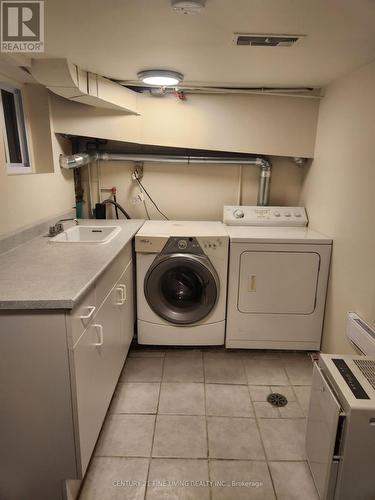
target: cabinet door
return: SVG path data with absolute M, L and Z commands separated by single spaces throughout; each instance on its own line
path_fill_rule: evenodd
M 81 337 L 74 350 L 74 364 L 76 389 L 79 444 L 79 452 L 81 460 L 81 471 L 83 476 L 85 472 L 97 439 L 120 373 L 123 362 L 123 354 L 120 347 L 120 332 L 121 319 L 116 290 L 113 289 L 98 312 L 93 322 Z
M 134 335 L 134 302 L 133 279 L 133 269 L 132 262 L 129 262 L 127 267 L 116 286 L 116 290 L 118 294 L 119 299 L 118 303 L 119 305 L 121 321 L 120 334 L 120 346 L 123 357 L 125 359 Z

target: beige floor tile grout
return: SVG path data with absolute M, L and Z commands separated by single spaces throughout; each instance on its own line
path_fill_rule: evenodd
M 190 414 L 184 413 L 160 413 L 160 412 L 156 415 L 162 416 L 166 416 L 170 417 L 174 416 L 187 417 L 205 417 L 206 414 L 204 413 L 188 413 Z
M 283 418 L 283 419 L 296 420 L 300 420 L 307 417 L 270 417 L 272 416 L 260 417 L 256 416 L 256 414 L 249 416 L 244 416 L 222 415 L 204 414 L 200 414 L 188 413 L 190 414 L 182 413 L 146 413 L 134 412 L 130 413 L 118 412 L 116 413 L 111 413 L 111 415 L 138 416 L 136 415 L 143 416 L 147 415 L 152 416 L 166 416 L 170 417 L 174 416 L 187 417 L 199 417 L 220 418 L 240 419 L 244 420 L 248 419 L 253 420 L 258 419 L 262 420 L 267 419 L 271 420 Z
M 149 477 L 153 452 L 154 442 L 156 430 L 157 419 L 159 411 L 159 407 L 161 390 L 161 382 L 163 378 L 164 371 L 165 357 L 163 357 L 162 367 L 161 374 L 161 380 L 159 384 L 158 400 L 157 403 L 155 416 L 153 432 L 151 446 L 150 450 L 150 454 L 147 472 L 146 479 L 146 484 L 143 498 L 146 499 L 147 495 Z
M 232 419 L 251 420 L 255 420 L 256 418 L 255 413 L 254 416 L 242 416 L 224 415 L 207 415 L 207 417 L 212 418 L 228 418 Z
M 298 406 L 300 410 L 302 415 L 303 415 L 303 417 L 305 412 L 304 412 L 302 407 L 300 403 L 297 395 L 295 391 L 294 392 L 294 387 L 292 384 L 291 388 L 293 392 L 295 399 L 295 401 Z
M 210 458 L 209 440 L 208 429 L 207 408 L 206 384 L 206 374 L 204 358 L 203 356 L 203 372 L 204 394 L 205 416 L 206 437 L 207 455 L 208 479 L 211 481 Z M 212 500 L 212 489 L 210 486 L 209 491 L 209 496 L 210 500 Z
M 268 460 L 267 458 L 263 458 L 259 459 L 255 458 L 250 459 L 244 458 L 233 458 L 211 457 L 188 457 L 164 456 L 152 457 L 141 455 L 122 456 L 118 455 L 99 455 L 92 458 L 98 459 L 105 458 L 124 459 L 122 460 L 140 459 L 149 460 L 147 459 L 158 460 L 177 460 L 200 461 L 204 462 L 207 461 L 222 461 L 245 462 L 288 462 L 295 463 L 306 462 L 306 460 L 285 460 L 281 459 L 277 460 Z
M 119 387 L 123 385 L 138 384 L 159 384 L 162 382 L 160 381 L 123 381 L 119 380 L 117 384 L 115 392 L 117 391 Z
M 143 381 L 135 380 L 123 380 L 118 382 L 118 386 L 117 387 L 121 384 L 153 384 L 151 383 L 157 384 L 161 384 L 161 380 L 141 380 Z M 160 357 L 159 359 L 161 359 Z
M 275 497 L 276 500 L 277 498 L 276 489 L 274 483 L 269 465 L 265 447 L 259 424 L 259 419 L 260 418 L 256 417 L 256 423 L 261 442 L 268 471 L 272 486 Z M 249 388 L 249 394 L 251 400 L 250 392 Z M 254 410 L 254 414 L 256 415 L 255 411 L 255 407 Z

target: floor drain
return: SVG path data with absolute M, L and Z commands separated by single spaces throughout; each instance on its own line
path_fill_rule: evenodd
M 272 393 L 267 397 L 267 401 L 272 405 L 278 407 L 282 407 L 286 406 L 288 402 L 287 398 L 283 395 L 278 393 Z

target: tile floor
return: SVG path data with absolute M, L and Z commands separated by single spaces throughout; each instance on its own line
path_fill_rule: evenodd
M 135 347 L 130 351 L 114 396 L 81 492 L 80 500 L 159 500 L 301 500 L 319 500 L 306 462 L 304 449 L 305 421 L 310 394 L 312 364 L 308 355 L 293 353 L 241 351 L 226 351 L 220 348 L 194 349 L 144 349 Z M 289 401 L 285 408 L 273 408 L 265 399 L 270 392 L 281 392 Z

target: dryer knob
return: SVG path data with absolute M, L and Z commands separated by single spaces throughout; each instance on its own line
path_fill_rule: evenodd
M 236 219 L 240 219 L 244 217 L 244 211 L 240 209 L 236 209 L 235 211 L 234 209 L 233 215 Z

